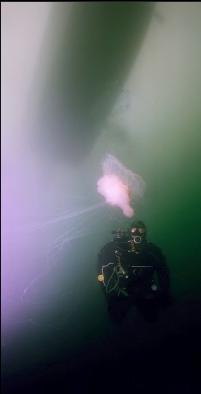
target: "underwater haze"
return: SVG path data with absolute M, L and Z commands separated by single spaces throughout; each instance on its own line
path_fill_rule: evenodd
M 201 170 L 200 157 L 201 135 L 201 23 L 201 4 L 194 2 L 55 2 L 24 3 L 20 2 L 2 2 L 2 91 L 2 194 L 1 198 L 2 220 L 1 308 L 3 393 L 21 392 L 88 393 L 127 392 L 141 393 L 154 390 L 155 393 L 195 393 L 200 387 L 199 373 L 201 314 L 201 230 Z M 134 219 L 144 220 L 148 231 L 148 239 L 162 249 L 169 267 L 174 304 L 160 315 L 159 322 L 149 325 L 131 311 L 121 327 L 115 326 L 109 319 L 105 297 L 97 281 L 97 255 L 103 245 L 112 239 L 112 231 L 119 228 L 126 229 Z M 112 171 L 123 178 L 130 189 L 121 189 L 124 205 L 116 196 L 102 192 L 100 180 Z

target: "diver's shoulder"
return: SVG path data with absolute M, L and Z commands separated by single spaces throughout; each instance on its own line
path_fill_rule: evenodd
M 115 248 L 115 244 L 114 241 L 110 241 L 108 242 L 102 246 L 101 251 L 113 250 Z
M 157 254 L 162 254 L 162 251 L 160 247 L 155 244 L 151 242 L 147 242 L 147 249 L 151 252 Z

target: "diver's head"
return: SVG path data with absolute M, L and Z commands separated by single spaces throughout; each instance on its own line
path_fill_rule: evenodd
M 146 241 L 146 228 L 145 224 L 141 221 L 136 221 L 132 223 L 130 229 L 130 235 L 132 240 L 136 247 L 139 247 L 143 245 Z

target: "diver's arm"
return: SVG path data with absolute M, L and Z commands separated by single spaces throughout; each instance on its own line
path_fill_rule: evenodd
M 117 292 L 119 283 L 119 278 L 116 272 L 116 258 L 114 252 L 114 243 L 112 242 L 107 244 L 100 250 L 100 251 L 98 255 L 97 274 L 97 279 L 101 286 L 104 290 L 106 295 L 109 296 Z
M 152 255 L 154 255 L 155 265 L 154 263 L 154 268 L 157 278 L 158 293 L 162 295 L 166 295 L 169 293 L 170 289 L 170 274 L 166 259 L 162 252 L 160 248 L 159 248 L 154 245 L 152 245 Z
M 157 266 L 156 270 L 158 278 L 159 291 L 161 295 L 165 295 L 169 293 L 170 287 L 170 275 L 169 270 L 165 261 L 161 261 Z
M 108 265 L 108 263 L 112 262 L 114 258 L 113 253 L 113 243 L 107 243 L 100 251 L 98 254 L 97 269 L 97 280 L 100 282 L 104 282 L 104 276 L 103 267 L 109 266 Z M 107 273 L 107 268 L 106 271 Z
M 103 283 L 104 281 L 103 270 L 102 270 L 104 259 L 104 252 L 105 248 L 103 247 L 98 254 L 97 271 L 97 278 L 98 282 Z

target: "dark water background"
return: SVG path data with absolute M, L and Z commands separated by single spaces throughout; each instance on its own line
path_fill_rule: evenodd
M 114 19 L 112 5 L 95 10 L 99 34 L 95 28 L 94 11 L 86 4 L 78 16 L 83 22 L 75 32 L 75 44 L 69 49 L 78 53 L 78 69 L 74 70 L 75 63 L 69 65 L 72 86 L 68 89 L 80 99 L 65 97 L 65 90 L 69 83 L 65 71 L 67 61 L 64 55 L 65 43 L 56 44 L 58 55 L 60 83 L 51 73 L 55 66 L 49 66 L 49 80 L 40 75 L 45 86 L 40 103 L 43 117 L 41 123 L 49 113 L 47 125 L 52 124 L 51 133 L 39 139 L 43 150 L 45 137 L 50 141 L 55 131 L 55 117 L 61 129 L 53 139 L 59 141 L 54 151 L 49 141 L 44 152 L 45 158 L 40 172 L 40 160 L 38 170 L 43 178 L 44 188 L 40 195 L 43 202 L 48 201 L 46 213 L 50 212 L 54 204 L 65 210 L 65 201 L 68 194 L 68 208 L 74 212 L 103 202 L 96 192 L 96 183 L 101 174 L 101 161 L 106 153 L 112 153 L 125 165 L 142 176 L 146 183 L 146 191 L 143 199 L 135 204 L 136 216 L 146 222 L 148 229 L 148 239 L 160 246 L 166 256 L 171 276 L 171 290 L 175 301 L 173 305 L 161 313 L 159 320 L 152 324 L 144 322 L 142 317 L 137 315 L 134 307 L 129 313 L 121 327 L 115 326 L 108 318 L 105 298 L 96 280 L 97 251 L 111 238 L 111 230 L 120 226 L 126 228 L 130 221 L 124 218 L 118 209 L 104 206 L 79 215 L 71 221 L 57 224 L 56 230 L 48 227 L 40 233 L 40 239 L 36 245 L 39 250 L 33 258 L 33 262 L 38 258 L 34 274 L 39 272 L 44 253 L 43 246 L 47 237 L 51 240 L 71 227 L 73 236 L 81 229 L 85 237 L 74 239 L 62 248 L 50 268 L 50 273 L 37 280 L 22 299 L 17 297 L 12 301 L 16 309 L 11 319 L 16 320 L 14 332 L 2 332 L 3 393 L 42 393 L 51 391 L 55 393 L 127 393 L 197 393 L 200 389 L 201 286 L 201 249 L 200 245 L 201 225 L 201 169 L 200 162 L 201 128 L 200 101 L 201 94 L 199 61 L 201 57 L 199 42 L 201 32 L 195 16 L 200 13 L 200 5 L 185 9 L 182 17 L 182 6 L 170 12 L 164 7 L 165 27 L 168 36 L 168 18 L 176 13 L 183 29 L 179 30 L 178 42 L 185 43 L 188 53 L 188 43 L 180 38 L 185 30 L 185 21 L 189 22 L 189 35 L 195 48 L 192 68 L 182 63 L 184 68 L 176 68 L 178 76 L 183 72 L 177 101 L 170 92 L 173 88 L 172 75 L 167 73 L 168 65 L 159 81 L 168 81 L 152 91 L 157 103 L 141 107 L 143 121 L 133 128 L 132 135 L 125 126 L 110 123 L 102 125 L 100 120 L 107 118 L 133 63 L 130 59 L 131 35 L 135 36 L 131 12 L 135 18 L 135 7 L 121 8 Z M 78 119 L 73 133 L 67 133 L 73 145 L 71 152 L 63 159 L 63 154 L 68 151 L 69 145 L 64 143 L 65 107 L 73 108 L 71 123 Z M 61 189 L 59 199 L 56 181 L 50 181 L 60 150 L 62 159 L 62 170 L 67 168 L 72 177 L 58 184 Z M 52 97 L 52 91 L 60 101 L 58 107 L 50 101 L 48 108 L 43 107 L 43 97 Z M 19 246 L 13 249 L 13 255 L 20 253 L 30 257 L 31 249 Z M 139 25 L 148 26 L 149 18 L 153 11 L 152 7 L 141 16 L 142 21 Z M 88 36 L 86 54 L 82 56 L 82 34 L 83 29 Z M 105 43 L 102 52 L 97 50 L 90 27 L 97 35 L 98 44 Z M 157 82 L 156 75 L 150 70 L 150 80 L 145 74 L 145 81 Z M 105 24 L 105 35 L 101 36 L 102 18 Z M 19 286 L 16 294 L 20 295 L 26 282 Z M 91 108 L 96 108 L 96 115 L 91 119 Z M 48 161 L 49 153 L 55 152 L 55 158 Z M 19 304 L 23 306 L 23 312 L 18 317 Z M 108 85 L 110 93 L 106 100 L 105 92 Z M 52 15 L 59 18 L 58 8 Z M 106 45 L 106 37 L 110 36 L 110 44 Z M 86 90 L 92 80 L 93 89 Z M 117 35 L 120 40 L 119 51 L 116 39 Z M 114 83 L 117 78 L 120 85 L 116 88 Z M 87 30 L 83 23 L 90 20 Z M 29 282 L 32 278 L 31 272 L 26 278 Z M 194 17 L 197 30 L 193 30 Z M 165 41 L 164 46 L 174 41 Z M 80 204 L 79 195 L 84 199 Z M 58 38 L 62 34 L 58 28 Z M 185 87 L 183 97 L 182 83 Z M 141 39 L 137 43 L 140 48 Z M 146 95 L 146 88 L 142 93 Z

